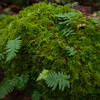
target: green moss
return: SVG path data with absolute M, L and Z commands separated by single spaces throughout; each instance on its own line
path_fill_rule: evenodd
M 5 46 L 8 40 L 14 39 L 20 36 L 23 43 L 22 47 L 16 58 L 9 63 L 5 65 L 5 63 L 1 64 L 0 65 L 4 69 L 5 75 L 6 76 L 12 77 L 17 74 L 28 73 L 33 77 L 36 79 L 40 72 L 44 69 L 52 70 L 58 72 L 56 71 L 61 71 L 63 72 L 71 75 L 71 89 L 66 89 L 64 93 L 62 93 L 58 91 L 51 92 L 51 89 L 48 89 L 45 84 L 40 83 L 36 82 L 37 86 L 36 88 L 40 91 L 43 96 L 43 100 L 49 100 L 49 98 L 53 100 L 57 99 L 61 100 L 65 100 L 67 94 L 76 94 L 80 93 L 81 94 L 96 93 L 98 88 L 100 87 L 100 56 L 100 29 L 96 28 L 95 24 L 91 21 L 92 20 L 88 21 L 86 19 L 80 12 L 67 7 L 68 6 L 57 6 L 56 4 L 48 5 L 44 3 L 39 3 L 32 6 L 28 7 L 24 10 L 20 12 L 17 16 L 9 17 L 8 20 L 6 19 L 3 20 L 4 24 L 0 23 L 0 52 L 2 52 L 5 50 Z M 69 12 L 75 12 L 77 13 L 77 17 L 75 18 L 75 22 L 71 27 L 74 29 L 76 34 L 66 37 L 61 36 L 63 35 L 59 35 L 59 32 L 56 27 L 57 27 L 57 16 L 55 16 L 59 13 L 67 13 Z M 76 52 L 74 56 L 70 57 L 68 55 L 63 47 L 67 47 L 66 46 L 74 47 L 74 48 Z M 82 24 L 85 24 L 84 28 L 81 27 Z M 34 76 L 35 73 L 35 78 Z

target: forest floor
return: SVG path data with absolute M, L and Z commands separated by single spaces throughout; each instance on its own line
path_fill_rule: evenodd
M 1 19 L 7 15 L 17 15 L 15 14 L 19 13 L 20 9 L 21 11 L 22 9 L 20 6 L 16 5 L 9 5 L 3 2 L 0 2 L 0 19 Z M 84 5 L 86 6 L 82 5 L 76 5 L 78 6 L 74 6 L 73 8 L 82 12 L 83 14 L 84 15 L 88 17 L 100 17 L 93 11 L 95 10 L 91 7 L 93 6 L 88 6 Z
M 8 15 L 14 15 L 18 14 L 21 9 L 22 11 L 22 8 L 16 5 L 9 5 L 5 3 L 1 2 L 0 3 L 0 19 L 4 19 L 2 18 Z M 29 96 L 23 92 L 21 92 L 15 89 L 15 90 L 3 99 L 4 100 L 31 100 L 30 97 L 31 96 Z M 87 17 L 100 17 L 100 16 L 97 15 L 94 11 L 91 6 L 78 5 L 74 7 L 73 8 L 82 12 L 84 16 L 85 15 Z M 0 71 L 0 82 L 3 80 L 2 71 Z

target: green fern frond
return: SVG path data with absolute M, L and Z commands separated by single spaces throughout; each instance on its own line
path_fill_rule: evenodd
M 19 36 L 18 38 L 17 38 L 14 40 L 10 40 L 7 42 L 6 49 L 7 58 L 6 61 L 7 62 L 13 59 L 16 55 L 16 54 L 19 50 L 21 48 L 22 40 L 21 41 Z
M 16 87 L 20 89 L 22 89 L 28 81 L 28 75 L 22 75 L 20 76 L 16 76 L 12 79 L 8 79 L 8 78 L 3 81 L 0 85 L 0 99 L 2 99 L 9 93 L 13 91 L 14 87 Z
M 63 48 L 67 51 L 67 52 L 69 56 L 71 56 L 75 55 L 76 52 L 73 47 L 67 46 Z
M 4 59 L 4 54 L 2 53 L 0 53 L 0 61 Z
M 0 99 L 2 99 L 9 93 L 13 91 L 15 85 L 15 81 L 14 83 L 13 81 L 9 79 L 5 79 L 0 85 Z
M 67 21 L 65 23 L 71 22 L 74 21 L 73 17 L 77 15 L 76 14 L 75 12 L 70 12 L 68 13 L 59 13 L 57 16 L 59 22 L 63 21 Z
M 49 72 L 48 70 L 44 69 L 39 75 L 37 79 L 37 81 L 42 80 L 40 79 L 44 79 L 48 76 Z
M 72 7 L 78 6 L 79 4 L 79 2 L 73 2 L 72 5 Z
M 96 26 L 96 27 L 100 28 L 100 24 L 99 21 L 100 23 L 100 18 L 94 17 L 91 18 L 93 22 Z
M 66 29 L 62 29 L 61 32 L 63 35 L 67 37 L 67 36 L 75 34 L 73 29 L 71 28 L 64 28 Z
M 24 89 L 24 88 L 27 83 L 29 79 L 29 75 L 28 74 L 24 74 L 19 77 L 18 76 L 13 79 L 13 80 L 17 80 L 16 83 L 16 88 L 20 89 Z
M 73 28 L 72 30 L 71 24 L 72 26 L 74 22 L 75 24 L 74 16 L 77 14 L 74 12 L 68 12 L 70 13 L 66 13 L 62 14 L 64 13 L 60 13 L 57 15 L 58 21 L 58 25 L 57 29 L 59 30 L 62 35 L 66 36 L 66 37 L 70 35 L 75 34 Z
M 45 78 L 45 82 L 47 83 L 48 87 L 51 87 L 53 91 L 54 90 L 57 88 L 58 85 L 59 89 L 59 90 L 64 91 L 65 87 L 70 88 L 70 84 L 69 79 L 70 79 L 70 75 L 64 75 L 63 73 L 59 72 L 57 73 L 53 72 L 49 74 L 47 78 Z
M 38 91 L 34 91 L 33 95 L 32 96 L 32 100 L 40 100 L 41 95 L 40 94 Z

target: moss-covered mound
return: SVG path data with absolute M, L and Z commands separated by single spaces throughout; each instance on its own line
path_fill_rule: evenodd
M 66 96 L 69 94 L 79 94 L 77 93 L 83 94 L 98 93 L 100 88 L 100 34 L 100 29 L 96 27 L 94 23 L 90 20 L 87 21 L 86 19 L 80 12 L 67 7 L 68 6 L 57 6 L 56 4 L 48 5 L 44 3 L 39 3 L 29 7 L 22 11 L 16 16 L 6 18 L 0 22 L 0 52 L 1 52 L 5 51 L 5 47 L 8 40 L 12 40 L 20 36 L 22 41 L 22 46 L 16 57 L 10 62 L 6 64 L 2 62 L 0 63 L 0 67 L 2 67 L 4 71 L 6 77 L 12 77 L 16 75 L 17 74 L 28 73 L 33 80 L 34 81 L 30 80 L 31 81 L 29 86 L 39 90 L 42 95 L 43 100 L 66 100 Z M 66 88 L 64 92 L 62 92 L 57 90 L 53 91 L 49 88 L 48 89 L 46 84 L 40 81 L 40 82 L 35 81 L 37 78 L 40 72 L 45 69 L 50 70 L 56 72 L 62 72 L 68 74 L 70 74 L 70 82 L 71 86 L 69 90 Z M 66 36 L 62 35 L 61 28 L 59 31 L 58 28 L 59 24 L 58 26 L 57 14 L 62 13 L 66 14 L 72 12 L 76 13 L 76 14 L 73 18 L 74 22 L 70 26 L 74 31 L 75 34 L 73 34 Z M 68 51 L 68 47 L 70 47 L 69 53 Z

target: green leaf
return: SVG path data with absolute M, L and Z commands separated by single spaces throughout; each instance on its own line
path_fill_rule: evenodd
M 70 54 L 68 55 L 71 56 L 75 55 L 76 52 L 73 47 L 72 47 L 67 46 L 63 48 L 68 52 L 66 53 Z
M 16 83 L 12 83 L 14 82 L 8 79 L 5 79 L 0 85 L 0 99 L 2 99 L 9 93 L 13 91 L 15 84 Z
M 3 80 L 3 81 L 0 85 L 0 99 L 2 99 L 7 95 L 9 94 L 7 93 L 11 93 L 13 91 L 14 87 L 16 87 L 20 89 L 23 88 L 28 81 L 29 78 L 27 74 L 26 75 L 16 76 L 12 79 L 7 78 Z
M 45 79 L 48 75 L 49 71 L 45 69 L 39 74 L 39 75 L 37 79 L 37 81 L 42 80 L 40 79 Z
M 57 73 L 53 72 L 49 74 L 47 78 L 45 78 L 45 82 L 47 83 L 48 87 L 51 87 L 53 91 L 54 90 L 57 88 L 58 85 L 59 89 L 59 90 L 64 91 L 65 87 L 70 88 L 70 84 L 69 79 L 70 79 L 70 75 L 64 75 L 63 73 L 59 72 Z
M 0 53 L 0 60 L 3 60 L 4 58 L 4 54 L 2 53 Z
M 18 38 L 17 38 L 14 40 L 10 40 L 7 42 L 6 49 L 7 58 L 6 61 L 7 62 L 13 59 L 16 55 L 16 52 L 17 54 L 20 48 L 21 48 L 22 40 L 21 41 L 19 36 Z
M 38 91 L 34 91 L 33 95 L 32 96 L 32 100 L 40 100 L 41 95 L 40 94 Z

